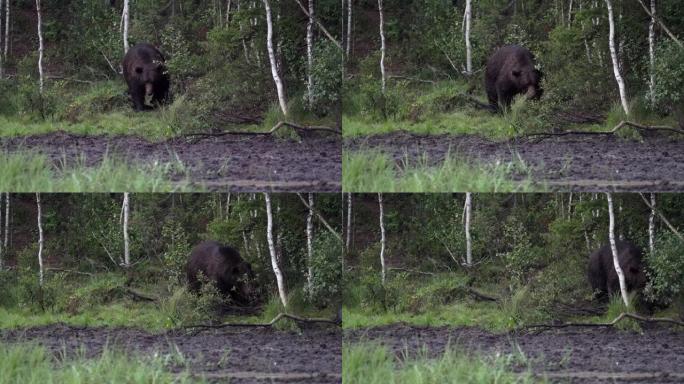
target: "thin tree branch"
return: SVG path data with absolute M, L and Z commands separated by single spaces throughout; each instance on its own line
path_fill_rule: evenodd
M 580 135 L 613 135 L 620 129 L 626 126 L 630 126 L 642 131 L 653 131 L 660 130 L 669 131 L 681 134 L 684 134 L 684 130 L 683 130 L 668 126 L 650 126 L 628 121 L 622 121 L 609 131 L 567 131 L 554 133 L 550 132 L 546 133 L 534 133 L 523 136 L 526 137 L 540 137 L 538 140 L 553 136 Z
M 657 208 L 653 207 L 643 194 L 644 193 L 639 193 L 639 194 L 646 205 L 653 211 L 657 213 L 660 218 L 669 228 L 683 243 L 684 241 L 684 236 L 678 232 L 674 226 L 667 219 Z
M 678 44 L 680 48 L 684 49 L 684 44 L 679 40 L 677 38 L 665 25 L 657 16 L 653 15 L 650 11 L 642 1 L 643 0 L 637 0 L 644 10 L 652 19 L 656 20 L 661 27 L 669 36 L 674 42 Z
M 306 323 L 316 323 L 339 324 L 338 320 L 325 319 L 321 318 L 306 318 L 286 313 L 280 313 L 269 322 L 265 323 L 224 323 L 215 325 L 207 324 L 197 324 L 185 326 L 184 328 L 209 328 L 240 327 L 270 327 L 283 319 L 288 318 L 297 322 Z
M 626 318 L 631 318 L 635 320 L 648 323 L 663 322 L 684 326 L 684 321 L 680 321 L 672 318 L 660 318 L 646 317 L 631 313 L 623 312 L 610 322 L 598 323 L 590 323 L 574 322 L 559 324 L 534 324 L 523 327 L 524 329 L 539 328 L 555 328 L 578 327 L 611 327 L 615 325 Z
M 264 132 L 244 131 L 227 131 L 212 133 L 194 133 L 186 134 L 185 137 L 195 137 L 199 138 L 214 137 L 219 137 L 229 135 L 251 135 L 255 136 L 262 135 L 271 135 L 278 130 L 286 126 L 291 127 L 298 131 L 325 131 L 335 133 L 340 135 L 342 134 L 341 130 L 325 126 L 307 126 L 285 121 L 281 121 L 268 131 Z
M 327 30 L 315 16 L 312 18 L 319 28 L 326 36 L 331 41 L 344 53 L 344 50 L 342 46 Z M 304 7 L 300 0 L 293 0 L 296 2 L 307 17 L 310 17 L 308 10 Z
M 314 208 L 309 206 L 307 202 L 300 193 L 297 193 L 297 195 L 300 199 L 307 209 L 310 209 L 331 233 L 342 243 L 344 243 L 344 242 L 340 234 L 337 233 L 328 223 L 318 211 Z

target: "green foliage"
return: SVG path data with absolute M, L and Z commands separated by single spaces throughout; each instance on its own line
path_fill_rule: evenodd
M 648 267 L 647 271 L 649 278 L 649 285 L 647 288 L 647 295 L 650 300 L 665 304 L 671 304 L 675 298 L 684 293 L 684 244 L 677 236 L 670 232 L 661 232 L 656 238 L 654 252 L 648 256 Z
M 105 348 L 100 355 L 93 358 L 86 357 L 87 353 L 85 347 L 75 356 L 67 356 L 65 353 L 54 355 L 44 347 L 30 344 L 2 344 L 0 348 L 0 369 L 3 373 L 0 383 L 61 383 L 68 384 L 110 382 L 142 383 L 163 382 L 186 383 L 197 382 L 196 378 L 191 380 L 187 372 L 182 371 L 178 374 L 174 374 L 166 370 L 165 355 L 160 355 L 151 359 L 131 357 L 127 352 Z
M 200 283 L 200 290 L 196 296 L 195 311 L 198 313 L 200 318 L 205 319 L 215 319 L 217 318 L 222 306 L 228 302 L 228 298 L 224 297 L 218 289 L 215 281 L 210 280 L 200 272 L 199 272 L 197 277 Z
M 545 380 L 534 377 L 529 366 L 522 373 L 514 372 L 514 368 L 518 365 L 520 358 L 514 355 L 503 355 L 492 358 L 473 357 L 462 351 L 448 347 L 444 353 L 436 358 L 430 357 L 427 350 L 414 357 L 406 357 L 400 360 L 386 347 L 369 344 L 344 344 L 343 349 L 343 360 L 342 374 L 344 383 L 353 383 L 362 382 L 372 384 L 378 383 L 407 384 L 466 383 L 533 383 L 545 382 Z
M 343 53 L 331 42 L 327 40 L 322 40 L 315 45 L 313 55 L 314 59 L 311 71 L 313 82 L 312 96 L 308 103 L 308 107 L 314 112 L 320 115 L 325 115 L 339 110 L 340 96 L 340 92 L 342 85 L 342 71 Z
M 534 245 L 523 223 L 515 216 L 509 216 L 504 226 L 504 234 L 506 244 L 510 244 L 511 249 L 501 255 L 505 263 L 507 273 L 511 276 L 513 283 L 518 284 L 523 284 L 527 279 L 530 272 L 544 257 L 544 253 L 543 248 Z
M 184 269 L 190 253 L 191 247 L 187 234 L 182 227 L 180 222 L 172 217 L 167 219 L 162 228 L 161 234 L 163 243 L 167 246 L 162 258 L 167 275 L 176 283 L 179 284 L 184 280 L 185 276 Z
M 669 39 L 664 39 L 657 45 L 655 65 L 653 71 L 655 78 L 655 85 L 653 94 L 649 96 L 654 108 L 668 111 L 672 111 L 677 114 L 680 125 L 684 123 L 684 81 L 684 50 L 675 43 Z
M 336 306 L 340 303 L 341 293 L 341 286 L 340 282 L 341 276 L 342 245 L 338 239 L 330 233 L 326 231 L 321 233 L 314 238 L 311 265 L 313 272 L 311 279 L 311 287 L 306 286 L 307 299 L 316 306 L 321 307 Z

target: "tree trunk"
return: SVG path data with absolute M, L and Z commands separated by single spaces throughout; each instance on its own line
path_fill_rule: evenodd
M 649 249 L 651 254 L 653 254 L 655 246 L 654 244 L 655 238 L 655 226 L 656 204 L 656 197 L 655 193 L 651 193 L 650 196 L 651 209 L 649 217 L 649 223 L 648 227 L 649 235 Z
M 347 197 L 347 217 L 346 240 L 346 246 L 347 252 L 350 248 L 351 242 L 351 238 L 352 216 L 352 194 L 348 192 Z
M 655 55 L 654 51 L 655 43 L 655 27 L 656 19 L 655 21 L 656 7 L 656 0 L 651 0 L 650 4 L 651 12 L 651 19 L 649 23 L 649 86 L 649 95 L 652 103 L 654 99 L 655 89 L 655 75 L 654 71 L 655 63 Z
M 569 0 L 568 19 L 568 26 L 570 26 L 572 21 L 572 16 L 573 4 L 573 0 Z
M 382 94 L 384 95 L 386 90 L 386 80 L 385 63 L 386 47 L 384 29 L 384 19 L 383 4 L 383 0 L 378 0 L 379 16 L 379 24 L 381 43 L 381 57 L 380 61 L 381 79 Z
M 347 0 L 347 14 L 348 12 L 347 21 L 347 25 L 346 48 L 346 55 L 348 59 L 350 57 L 351 49 L 351 45 L 352 27 L 353 23 L 352 22 L 352 1 L 354 0 Z
M 278 264 L 273 235 L 273 219 L 270 195 L 269 193 L 264 193 L 266 206 L 267 222 L 267 239 L 271 260 L 272 267 L 275 275 L 280 298 L 283 305 L 287 310 L 287 297 L 282 273 Z
M 472 74 L 472 50 L 470 38 L 471 24 L 472 2 L 471 0 L 466 0 L 465 13 L 465 34 L 466 56 L 466 75 L 469 76 Z
M 226 15 L 225 20 L 227 26 L 230 22 L 230 19 L 232 7 L 232 0 L 227 0 L 226 3 Z
M 124 0 L 122 16 L 123 39 L 124 54 L 128 52 L 129 48 L 128 38 L 129 34 L 129 12 L 130 14 L 129 0 Z
M 1 241 L 0 244 L 0 270 L 1 272 L 4 268 L 3 259 L 3 245 Z M 3 220 L 2 212 L 2 208 L 1 199 L 0 201 L 0 231 L 2 228 L 2 218 Z M 0 7 L 0 11 L 2 8 L 3 7 Z M 1 198 L 1 193 L 0 196 Z
M 126 268 L 130 267 L 130 257 L 129 236 L 128 232 L 129 214 L 129 193 L 125 192 L 123 198 L 123 208 L 122 206 L 123 214 L 123 226 L 124 248 L 124 267 Z
M 9 245 L 9 227 L 10 223 L 9 221 L 10 215 L 9 217 L 10 209 L 10 193 L 6 191 L 6 198 L 5 219 L 4 241 L 4 248 L 6 252 L 7 252 Z
M 266 13 L 267 33 L 267 47 L 271 68 L 272 76 L 276 86 L 280 107 L 284 116 L 288 116 L 287 102 L 284 87 L 280 77 L 273 45 L 273 26 L 271 10 L 269 0 L 263 0 Z
M 615 27 L 613 11 L 611 0 L 605 0 L 608 11 L 609 27 L 609 45 L 613 67 L 614 74 L 619 90 L 621 102 L 625 114 L 629 115 L 629 108 L 624 81 L 619 69 L 619 60 L 615 45 Z
M 311 109 L 313 102 L 313 76 L 312 72 L 313 62 L 313 38 L 314 16 L 314 0 L 308 0 L 308 8 L 309 14 L 307 26 L 306 42 L 307 44 L 307 73 L 308 79 L 307 84 L 308 104 Z
M 313 193 L 309 193 L 308 196 L 309 209 L 308 211 L 306 227 L 307 241 L 307 264 L 308 270 L 307 281 L 309 293 L 311 292 L 312 288 L 313 280 L 312 282 L 313 274 L 312 260 L 313 258 L 313 248 L 312 244 L 313 238 L 313 217 L 314 197 Z
M 5 5 L 6 12 L 5 13 L 5 25 L 4 48 L 4 52 L 3 56 L 6 61 L 9 53 L 9 47 L 10 25 L 10 0 L 6 0 Z
M 629 307 L 629 298 L 627 292 L 624 274 L 621 267 L 619 263 L 618 254 L 615 239 L 614 229 L 615 223 L 613 206 L 612 193 L 606 193 L 608 203 L 609 217 L 609 239 L 611 247 L 613 258 L 613 262 L 616 273 L 618 277 L 619 281 L 620 290 L 623 301 L 626 307 Z
M 0 42 L 2 42 L 3 33 L 4 31 L 2 27 L 3 27 L 3 23 L 4 21 L 2 17 L 3 13 L 3 0 L 0 0 Z M 4 68 L 3 64 L 4 60 L 4 56 L 1 50 L 0 51 L 0 79 L 2 79 L 4 75 Z
M 471 218 L 472 204 L 472 197 L 470 192 L 466 192 L 465 211 L 465 225 L 466 247 L 466 266 L 471 268 L 472 264 L 472 245 L 470 229 Z
M 40 193 L 36 193 L 37 215 L 37 222 L 39 234 L 39 247 L 38 251 L 39 273 L 39 284 L 41 287 L 43 286 L 44 278 L 43 252 L 44 238 L 42 224 L 42 214 L 40 197 Z
M 379 216 L 381 235 L 381 248 L 380 252 L 381 270 L 381 281 L 384 286 L 386 279 L 386 266 L 384 257 L 386 245 L 386 238 L 384 222 L 384 211 L 383 204 L 382 193 L 378 193 L 379 212 Z
M 39 42 L 39 56 L 38 60 L 39 80 L 39 89 L 41 94 L 43 93 L 44 87 L 43 57 L 44 55 L 44 44 L 42 30 L 42 19 L 41 4 L 41 0 L 36 0 L 37 24 L 37 30 Z

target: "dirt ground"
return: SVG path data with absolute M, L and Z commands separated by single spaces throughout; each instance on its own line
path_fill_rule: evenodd
M 505 163 L 522 159 L 525 165 L 531 168 L 533 180 L 547 186 L 550 190 L 575 191 L 646 191 L 651 192 L 684 191 L 684 140 L 677 140 L 662 136 L 646 137 L 643 142 L 611 136 L 580 136 L 574 135 L 549 137 L 537 142 L 530 139 L 497 142 L 473 135 L 419 135 L 406 132 L 398 132 L 389 134 L 350 139 L 344 141 L 344 150 L 354 151 L 370 149 L 386 153 L 395 159 L 399 164 L 408 157 L 409 164 L 414 164 L 426 154 L 429 165 L 439 165 L 448 154 L 486 164 Z M 517 180 L 525 175 L 513 175 Z
M 86 165 L 91 166 L 98 164 L 105 154 L 125 159 L 133 164 L 176 163 L 180 161 L 187 168 L 191 184 L 217 191 L 285 191 L 328 192 L 339 191 L 341 187 L 341 140 L 335 135 L 311 135 L 300 142 L 267 136 L 227 136 L 215 138 L 207 138 L 194 142 L 182 137 L 161 142 L 150 142 L 137 136 L 84 136 L 60 132 L 51 134 L 0 139 L 0 148 L 8 153 L 29 150 L 45 154 L 57 164 L 62 164 L 64 159 L 71 165 L 85 155 Z M 171 179 L 178 182 L 183 174 L 172 174 Z
M 152 334 L 141 330 L 126 328 L 79 328 L 59 324 L 47 326 L 18 330 L 0 331 L 0 341 L 5 342 L 34 342 L 58 353 L 65 348 L 67 352 L 76 352 L 81 346 L 85 346 L 87 357 L 97 356 L 107 343 L 110 349 L 115 346 L 124 348 L 127 353 L 136 352 L 142 355 L 150 356 L 156 353 L 175 355 L 179 351 L 190 363 L 190 371 L 193 376 L 204 377 L 213 382 L 225 382 L 229 379 L 231 384 L 298 383 L 341 383 L 341 330 L 331 327 L 312 327 L 299 333 L 278 331 L 267 328 L 228 328 L 207 330 L 193 334 L 186 331 L 173 331 L 161 334 Z M 182 367 L 170 367 L 171 370 L 181 371 Z
M 545 376 L 552 382 L 591 383 L 680 383 L 684 382 L 684 332 L 670 330 L 662 326 L 644 326 L 643 334 L 621 331 L 611 328 L 564 328 L 548 330 L 540 333 L 514 334 L 494 334 L 477 328 L 417 327 L 398 324 L 382 327 L 344 332 L 344 342 L 372 341 L 388 346 L 399 356 L 407 350 L 410 355 L 426 346 L 430 356 L 440 355 L 449 344 L 453 347 L 490 355 L 498 353 L 515 353 L 518 347 L 532 363 L 533 372 L 537 375 Z

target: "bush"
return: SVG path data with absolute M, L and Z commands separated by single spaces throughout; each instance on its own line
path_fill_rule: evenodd
M 318 115 L 324 116 L 334 112 L 339 109 L 340 97 L 340 91 L 342 84 L 342 69 L 343 53 L 332 43 L 327 40 L 323 40 L 314 47 L 313 55 L 314 59 L 311 71 L 313 80 L 312 98 L 308 102 L 308 107 Z
M 182 227 L 179 221 L 172 218 L 167 219 L 162 228 L 162 236 L 163 244 L 167 245 L 162 257 L 165 271 L 174 283 L 179 284 L 184 280 L 184 269 L 191 250 L 191 246 L 189 241 L 188 236 Z
M 342 245 L 337 238 L 328 232 L 324 232 L 314 239 L 311 266 L 313 273 L 311 277 L 311 287 L 306 289 L 308 300 L 313 304 L 319 307 L 337 306 L 340 302 L 341 288 L 340 284 L 341 274 Z
M 656 80 L 654 91 L 649 97 L 653 104 L 653 107 L 662 106 L 663 112 L 673 112 L 677 115 L 680 125 L 684 127 L 684 50 L 669 39 L 663 39 L 656 48 L 654 73 Z
M 654 252 L 648 256 L 648 268 L 647 273 L 649 278 L 649 282 L 646 292 L 647 296 L 650 300 L 665 304 L 671 304 L 674 298 L 684 293 L 684 244 L 677 236 L 670 232 L 666 232 L 659 235 L 656 240 Z

